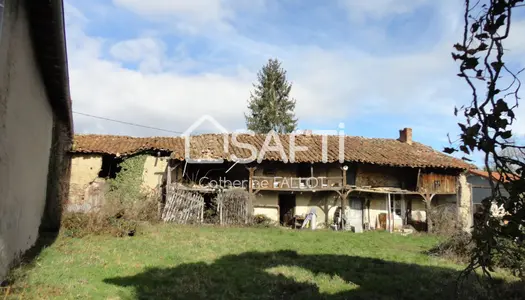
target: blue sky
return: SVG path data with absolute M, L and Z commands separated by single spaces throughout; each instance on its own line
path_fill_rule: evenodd
M 469 93 L 463 81 L 456 77 L 457 66 L 451 58 L 452 45 L 461 38 L 462 22 L 461 0 L 377 0 L 373 1 L 347 0 L 316 1 L 312 0 L 112 0 L 66 0 L 66 23 L 73 107 L 75 111 L 182 132 L 203 115 L 210 115 L 230 131 L 243 129 L 247 100 L 258 70 L 270 58 L 280 59 L 293 85 L 292 94 L 297 102 L 296 112 L 300 129 L 324 130 L 335 129 L 343 121 L 346 134 L 370 137 L 398 138 L 399 128 L 412 127 L 414 139 L 441 151 L 448 144 L 447 132 L 456 137 L 458 119 L 453 116 L 454 106 L 462 104 L 469 99 Z M 170 133 L 119 124 L 75 114 L 75 130 L 79 133 L 123 134 L 137 136 L 162 136 Z M 525 45 L 517 39 L 510 42 L 515 65 L 525 65 Z M 525 36 L 525 19 L 521 13 L 514 26 L 515 36 Z M 525 134 L 525 123 L 519 117 L 525 113 L 521 107 L 515 129 L 520 134 Z

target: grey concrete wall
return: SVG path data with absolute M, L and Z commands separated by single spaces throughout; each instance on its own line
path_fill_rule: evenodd
M 37 67 L 30 38 L 28 21 L 21 0 L 5 1 L 2 31 L 0 35 L 0 278 L 5 276 L 7 269 L 20 254 L 31 247 L 36 241 L 40 224 L 46 201 L 47 178 L 53 126 L 53 113 L 46 96 L 46 92 Z

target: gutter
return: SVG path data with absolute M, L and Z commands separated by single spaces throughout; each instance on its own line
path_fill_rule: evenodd
M 68 136 L 73 139 L 73 125 L 72 108 L 69 84 L 68 66 L 65 33 L 64 9 L 62 0 L 49 0 L 45 1 L 23 0 L 28 16 L 30 27 L 30 33 L 33 46 L 36 49 L 35 54 L 41 76 L 46 88 L 48 99 L 55 112 L 56 117 L 67 129 Z

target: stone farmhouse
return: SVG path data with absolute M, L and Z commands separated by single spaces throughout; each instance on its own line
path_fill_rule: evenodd
M 406 128 L 400 131 L 399 139 L 387 139 L 346 136 L 326 136 L 306 134 L 292 135 L 276 135 L 270 138 L 265 135 L 202 134 L 189 137 L 157 137 L 141 138 L 105 135 L 76 135 L 72 156 L 71 187 L 69 208 L 89 204 L 89 187 L 108 174 L 107 170 L 117 168 L 118 161 L 142 153 L 148 153 L 143 172 L 143 187 L 149 189 L 165 189 L 168 185 L 212 195 L 219 188 L 244 188 L 253 195 L 252 214 L 262 214 L 281 224 L 288 224 L 314 210 L 318 225 L 329 226 L 344 211 L 346 225 L 355 229 L 383 229 L 392 230 L 409 223 L 423 228 L 428 220 L 427 212 L 435 205 L 451 205 L 457 208 L 458 220 L 466 231 L 472 224 L 471 192 L 464 173 L 472 166 L 461 160 L 451 157 L 422 144 L 412 141 L 412 129 Z M 283 145 L 279 150 L 277 142 Z M 250 157 L 257 160 L 248 161 Z

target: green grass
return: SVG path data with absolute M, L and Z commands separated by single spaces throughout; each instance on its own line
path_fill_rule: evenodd
M 13 299 L 41 299 L 289 299 L 449 299 L 454 291 L 457 275 L 462 266 L 445 260 L 427 256 L 423 252 L 438 243 L 438 238 L 431 236 L 402 236 L 379 232 L 356 234 L 345 232 L 317 231 L 297 231 L 277 229 L 196 227 L 179 227 L 164 225 L 148 226 L 135 237 L 118 238 L 106 236 L 93 236 L 77 239 L 60 236 L 52 246 L 44 249 L 31 265 L 15 269 L 14 276 L 18 277 L 11 290 Z

